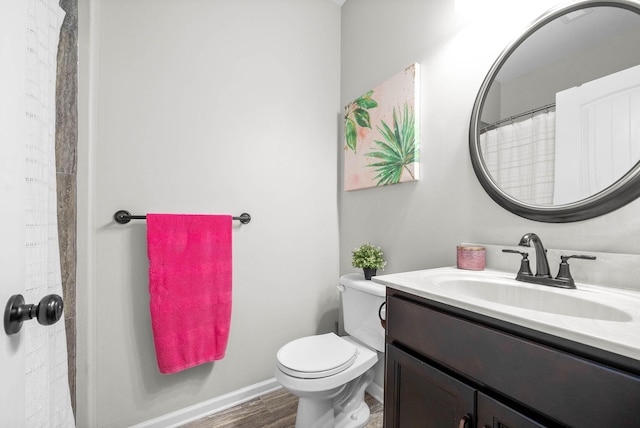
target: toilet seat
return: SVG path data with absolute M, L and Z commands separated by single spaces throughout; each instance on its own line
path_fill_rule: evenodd
M 358 355 L 357 347 L 333 333 L 323 334 L 325 335 L 310 336 L 297 339 L 283 346 L 277 353 L 278 366 L 281 371 L 293 377 L 307 379 L 316 379 L 331 376 L 347 369 L 354 363 Z

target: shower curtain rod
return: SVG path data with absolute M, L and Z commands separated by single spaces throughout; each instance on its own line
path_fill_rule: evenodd
M 556 104 L 552 103 L 544 106 L 535 108 L 528 111 L 505 118 L 484 127 L 480 129 L 479 133 L 481 134 L 490 130 L 498 128 L 501 124 L 512 121 L 519 118 L 537 113 L 541 111 L 547 111 L 553 108 L 555 108 Z
M 120 210 L 115 213 L 113 217 L 116 222 L 120 224 L 125 224 L 129 223 L 133 219 L 146 219 L 146 215 L 133 215 L 129 212 L 125 210 Z M 243 213 L 239 216 L 235 216 L 231 219 L 239 221 L 243 224 L 248 224 L 251 220 L 251 215 L 247 213 Z

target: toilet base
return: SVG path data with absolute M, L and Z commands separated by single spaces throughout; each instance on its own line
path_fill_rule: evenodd
M 295 428 L 333 428 L 335 419 L 334 414 L 333 399 L 323 400 L 300 397 L 299 399 L 296 419 Z
M 337 399 L 334 409 L 335 428 L 360 428 L 365 426 L 370 418 L 370 410 L 365 401 L 365 390 L 373 380 L 375 375 L 374 368 L 371 368 L 359 378 L 349 383 L 345 389 Z
M 365 426 L 369 421 L 371 413 L 370 410 L 363 397 L 363 400 L 358 409 L 349 413 L 349 414 L 344 413 L 340 415 L 335 415 L 335 428 L 361 428 Z
M 360 428 L 365 426 L 370 418 L 370 410 L 364 399 L 366 389 L 373 379 L 375 374 L 372 368 L 356 379 L 344 386 L 331 391 L 328 395 L 324 395 L 321 399 L 314 395 L 310 396 L 299 396 L 295 428 Z

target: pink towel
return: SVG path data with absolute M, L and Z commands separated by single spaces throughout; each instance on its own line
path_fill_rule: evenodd
M 149 266 L 150 311 L 158 366 L 161 373 L 169 374 L 207 362 L 222 359 L 225 354 L 230 326 L 232 291 L 232 274 L 231 215 L 181 215 L 147 214 L 147 235 Z

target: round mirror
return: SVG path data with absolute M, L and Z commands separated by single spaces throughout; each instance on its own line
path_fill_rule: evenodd
M 473 168 L 484 189 L 501 206 L 522 217 L 544 222 L 567 222 L 588 219 L 614 210 L 640 197 L 640 3 L 636 1 L 580 1 L 553 9 L 534 22 L 523 35 L 506 48 L 491 68 L 482 85 L 473 108 L 470 129 L 470 149 Z

